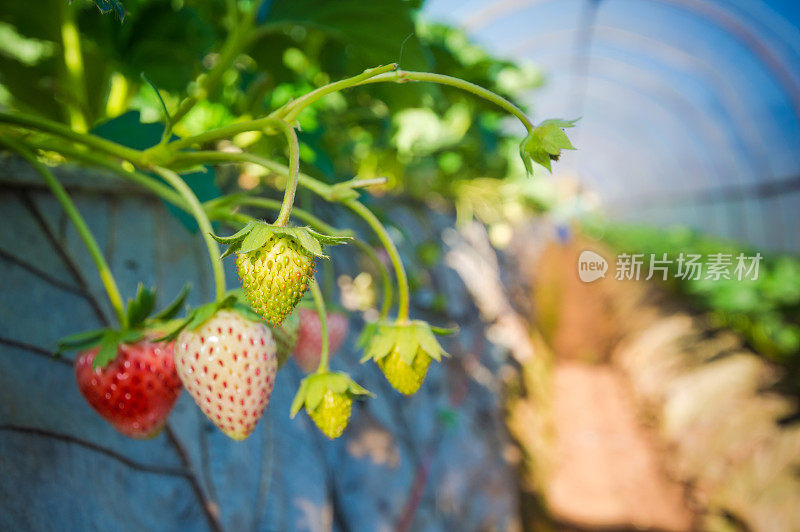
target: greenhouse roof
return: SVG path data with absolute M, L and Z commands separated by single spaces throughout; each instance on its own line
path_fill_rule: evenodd
M 581 184 L 599 195 L 609 216 L 661 225 L 686 224 L 720 235 L 744 240 L 764 249 L 800 251 L 800 237 L 796 234 L 800 213 L 800 3 L 795 1 L 731 0 L 430 0 L 425 7 L 427 18 L 462 26 L 477 42 L 499 56 L 533 63 L 543 68 L 545 87 L 530 93 L 529 109 L 538 120 L 545 116 L 582 117 L 572 136 L 579 150 L 564 157 L 556 172 L 577 177 Z

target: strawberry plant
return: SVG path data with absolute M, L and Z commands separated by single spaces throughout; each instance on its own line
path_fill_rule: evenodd
M 65 93 L 60 110 L 27 106 L 27 91 L 4 77 L 13 105 L 0 111 L 0 144 L 29 162 L 54 194 L 86 245 L 118 318 L 118 328 L 75 334 L 62 342 L 62 350 L 79 350 L 75 365 L 79 387 L 89 403 L 120 431 L 134 437 L 151 435 L 163 425 L 182 383 L 205 415 L 229 437 L 238 440 L 249 437 L 267 407 L 279 368 L 299 341 L 297 359 L 310 373 L 301 383 L 290 411 L 292 417 L 303 410 L 328 438 L 340 437 L 349 422 L 353 401 L 372 395 L 347 374 L 329 369 L 331 347 L 344 336 L 339 316 L 329 336 L 329 313 L 315 273 L 318 262 L 328 260 L 326 246 L 351 245 L 373 261 L 383 280 L 382 307 L 377 320 L 364 328 L 359 345 L 364 348 L 363 363 L 375 362 L 393 388 L 408 396 L 420 389 L 430 366 L 447 354 L 435 336 L 456 333 L 411 317 L 409 279 L 394 239 L 362 195 L 365 189 L 388 181 L 377 173 L 383 163 L 397 175 L 403 158 L 376 152 L 371 156 L 358 153 L 359 167 L 337 171 L 337 161 L 350 160 L 356 144 L 343 133 L 351 117 L 345 111 L 349 91 L 364 95 L 364 113 L 392 114 L 367 96 L 368 91 L 409 91 L 408 101 L 417 101 L 421 85 L 433 85 L 465 99 L 456 110 L 480 103 L 487 129 L 499 135 L 498 110 L 519 119 L 527 134 L 517 149 L 529 174 L 536 163 L 548 169 L 564 149 L 574 149 L 563 130 L 574 122 L 549 119 L 536 126 L 512 101 L 495 91 L 450 74 L 400 68 L 397 63 L 379 65 L 334 81 L 298 49 L 287 48 L 282 59 L 297 72 L 317 72 L 314 77 L 291 86 L 285 98 L 277 85 L 264 96 L 273 59 L 266 51 L 273 27 L 261 22 L 263 6 L 257 2 L 229 2 L 223 15 L 218 5 L 199 5 L 200 20 L 219 21 L 228 35 L 209 69 L 181 84 L 164 74 L 165 69 L 183 77 L 186 59 L 138 72 L 141 79 L 127 75 L 146 54 L 141 51 L 107 58 L 118 70 L 105 81 L 125 95 L 138 82 L 138 111 L 155 111 L 142 100 L 157 101 L 161 124 L 152 142 L 123 142 L 110 138 L 113 121 L 91 131 L 100 119 L 111 115 L 116 101 L 134 102 L 110 90 L 105 111 L 90 101 L 84 52 L 76 33 L 76 8 L 65 4 L 59 22 L 73 33 L 62 41 L 63 65 L 51 73 Z M 142 289 L 127 307 L 96 241 L 69 196 L 48 164 L 71 162 L 106 169 L 191 216 L 207 249 L 215 286 L 214 300 L 187 310 L 184 317 L 176 319 L 185 294 L 161 313 L 153 314 L 153 293 Z M 354 227 L 335 227 L 335 219 L 325 220 L 313 200 L 294 205 L 298 193 L 346 208 L 374 232 L 393 271 L 393 281 L 371 245 L 359 238 Z M 233 166 L 258 182 L 222 195 L 214 190 L 208 199 L 200 191 L 214 168 Z M 96 53 L 138 48 L 121 34 L 109 43 L 96 30 L 101 27 L 113 32 L 109 16 L 83 28 Z M 242 288 L 228 291 L 222 260 L 233 253 Z M 483 164 L 501 149 L 497 147 L 473 152 L 472 166 L 489 174 L 501 167 Z M 450 151 L 458 139 L 436 139 L 444 168 L 457 169 Z M 429 26 L 422 35 L 441 56 L 449 39 Z M 301 15 L 287 4 L 272 6 L 277 26 Z M 123 2 L 96 2 L 102 11 L 113 11 L 121 18 L 137 20 L 138 13 L 125 14 Z M 346 24 L 340 19 L 314 20 L 326 10 L 307 9 L 308 27 Z M 331 126 L 315 138 L 297 132 L 318 119 Z M 316 315 L 296 307 L 307 291 L 311 292 Z M 477 63 L 459 73 L 474 79 L 488 78 Z M 173 53 L 193 57 L 201 51 L 186 50 L 184 41 L 175 40 Z M 383 15 L 409 21 L 406 7 Z M 282 190 L 282 202 L 270 198 L 266 186 Z M 249 215 L 252 210 L 274 213 L 260 220 Z M 122 373 L 131 379 L 123 387 L 114 377 Z M 346 140 L 333 143 L 328 132 L 340 134 Z M 358 136 L 371 135 L 368 126 L 359 126 Z M 199 30 L 186 36 L 186 43 L 204 34 Z M 179 31 L 165 14 L 164 27 Z M 250 72 L 239 67 L 239 61 L 254 65 Z M 215 231 L 212 222 L 230 229 Z M 316 159 L 304 154 L 311 146 Z M 257 101 L 272 105 L 266 112 Z M 358 174 L 345 180 L 335 176 Z M 248 72 L 254 79 L 240 80 Z

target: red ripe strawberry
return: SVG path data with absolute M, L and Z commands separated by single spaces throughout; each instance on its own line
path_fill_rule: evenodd
M 251 434 L 267 406 L 273 388 L 277 367 L 276 347 L 269 329 L 263 322 L 254 322 L 231 310 L 220 310 L 212 317 L 194 329 L 181 332 L 176 341 L 175 360 L 178 374 L 192 397 L 209 419 L 230 437 L 236 440 L 243 440 Z
M 297 342 L 294 349 L 294 357 L 296 362 L 305 372 L 309 373 L 316 370 L 320 360 L 322 339 L 321 326 L 319 316 L 316 309 L 297 308 L 299 319 L 299 329 Z M 329 341 L 329 349 L 331 356 L 339 349 L 347 335 L 349 327 L 349 320 L 345 314 L 338 312 L 327 312 L 327 321 Z
M 164 425 L 181 391 L 181 382 L 176 372 L 173 357 L 173 343 L 155 343 L 145 339 L 133 344 L 120 344 L 115 358 L 103 368 L 93 369 L 92 363 L 100 348 L 95 348 L 78 353 L 74 363 L 76 379 L 80 391 L 90 405 L 120 433 L 133 438 L 145 438 L 155 436 Z

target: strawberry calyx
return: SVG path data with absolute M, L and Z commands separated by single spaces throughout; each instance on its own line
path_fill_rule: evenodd
M 247 320 L 259 323 L 263 323 L 263 319 L 255 312 L 250 307 L 245 301 L 242 290 L 231 290 L 220 300 L 212 302 L 199 306 L 193 308 L 188 311 L 186 317 L 172 322 L 170 327 L 166 330 L 164 335 L 157 339 L 157 341 L 173 341 L 184 330 L 195 330 L 209 320 L 221 310 L 229 309 L 240 315 Z
M 290 409 L 290 415 L 293 419 L 301 409 L 305 409 L 309 416 L 323 433 L 331 439 L 341 436 L 349 421 L 353 399 L 363 398 L 367 396 L 374 397 L 372 393 L 355 382 L 347 373 L 325 371 L 310 375 L 303 379 L 296 394 Z
M 380 321 L 367 324 L 361 334 L 357 342 L 357 347 L 364 347 L 364 354 L 361 359 L 362 364 L 369 360 L 377 361 L 387 356 L 393 351 L 397 351 L 406 363 L 412 364 L 415 357 L 420 351 L 426 354 L 436 361 L 440 361 L 442 356 L 450 356 L 444 350 L 436 339 L 435 335 L 451 334 L 457 331 L 457 327 L 451 329 L 434 327 L 421 320 L 412 320 L 403 322 Z
M 403 394 L 410 395 L 416 392 L 422 384 L 431 361 L 441 361 L 442 356 L 449 356 L 435 338 L 435 334 L 452 334 L 456 329 L 435 328 L 420 319 L 411 321 L 381 321 L 367 324 L 356 345 L 364 348 L 364 355 L 361 360 L 362 364 L 370 359 L 376 362 L 392 386 Z
M 214 237 L 218 242 L 229 245 L 222 257 L 237 253 L 237 270 L 250 306 L 271 325 L 279 325 L 292 311 L 308 288 L 315 273 L 315 261 L 317 257 L 328 258 L 323 252 L 323 244 L 340 244 L 350 240 L 350 236 L 328 236 L 306 227 L 286 227 L 268 224 L 262 221 L 252 221 L 231 237 Z
M 263 247 L 272 236 L 277 235 L 289 237 L 314 257 L 323 258 L 329 258 L 323 252 L 323 245 L 335 245 L 347 243 L 353 238 L 349 236 L 336 236 L 328 235 L 315 231 L 309 227 L 285 227 L 272 225 L 260 220 L 254 220 L 245 225 L 241 230 L 228 237 L 221 237 L 213 234 L 211 235 L 218 243 L 229 246 L 220 258 L 224 258 L 234 253 L 243 254 L 251 253 Z
M 528 174 L 533 174 L 533 167 L 531 162 L 535 162 L 551 171 L 551 161 L 559 159 L 562 149 L 571 150 L 575 149 L 562 129 L 574 126 L 577 120 L 550 119 L 543 122 L 529 131 L 528 135 L 520 144 L 520 154 Z
M 107 328 L 86 331 L 66 336 L 59 341 L 54 356 L 58 357 L 69 351 L 85 351 L 99 346 L 99 350 L 92 362 L 93 369 L 103 368 L 116 358 L 121 344 L 133 344 L 145 338 L 157 336 L 174 321 L 174 317 L 182 307 L 191 286 L 187 284 L 170 304 L 162 310 L 154 314 L 156 299 L 156 288 L 147 289 L 140 282 L 135 296 L 128 300 L 125 311 L 127 326 L 121 329 Z

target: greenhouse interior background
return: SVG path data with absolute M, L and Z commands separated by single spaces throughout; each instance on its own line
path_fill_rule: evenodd
M 800 1 L 784 0 L 48 0 L 43 3 L 0 2 L 0 483 L 0 531 L 512 531 L 793 532 L 800 526 Z
M 536 116 L 582 117 L 574 136 L 581 149 L 565 156 L 555 178 L 564 176 L 593 194 L 608 216 L 662 227 L 679 224 L 774 251 L 799 252 L 800 239 L 791 228 L 797 224 L 800 129 L 800 53 L 799 6 L 793 1 L 633 1 L 619 0 L 535 1 L 458 1 L 436 0 L 424 4 L 430 18 L 463 27 L 470 37 L 499 56 L 532 64 L 546 82 L 525 97 Z

